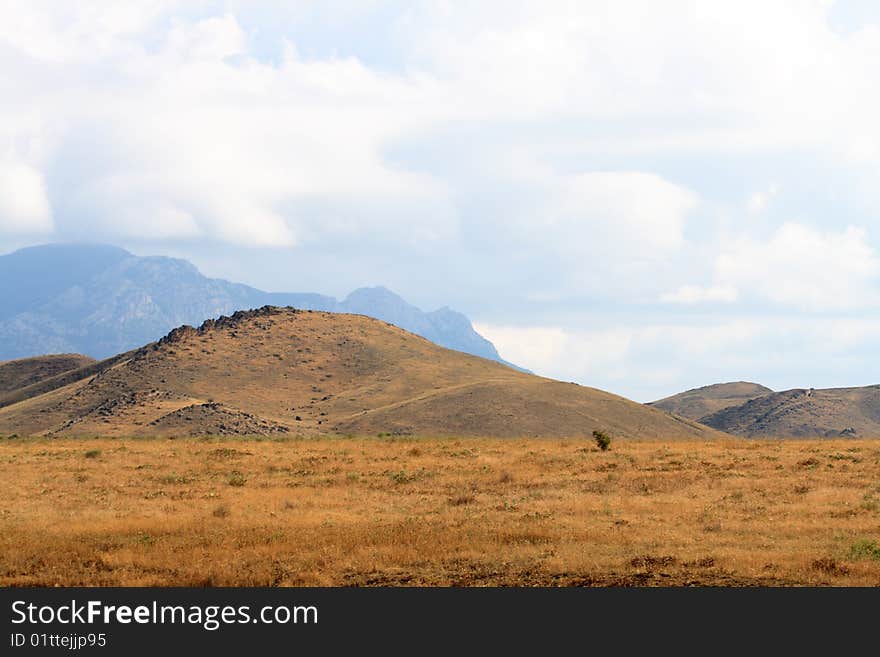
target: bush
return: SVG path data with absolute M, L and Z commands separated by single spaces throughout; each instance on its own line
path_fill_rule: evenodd
M 244 486 L 247 480 L 242 473 L 238 472 L 231 472 L 228 478 L 228 485 L 235 487 L 240 487 Z
M 97 449 L 93 449 L 85 452 L 84 456 L 91 459 L 99 457 L 101 454 L 101 450 Z
M 410 475 L 404 470 L 400 470 L 400 471 L 389 474 L 390 479 L 394 482 L 398 484 L 403 484 L 411 482 L 415 479 L 415 475 Z
M 865 559 L 880 560 L 880 544 L 875 540 L 861 539 L 850 545 L 850 557 L 854 559 Z
M 597 446 L 603 451 L 609 450 L 611 445 L 612 440 L 610 436 L 603 432 L 595 429 L 592 433 Z

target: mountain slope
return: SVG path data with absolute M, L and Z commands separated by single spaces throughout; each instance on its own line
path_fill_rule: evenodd
M 113 246 L 84 244 L 80 245 L 51 244 L 39 246 L 28 247 L 0 257 L 0 321 L 49 302 L 69 288 L 84 285 L 95 275 L 132 256 L 127 251 Z
M 701 418 L 700 422 L 726 432 L 751 437 L 880 437 L 880 386 L 863 387 L 831 389 L 796 389 L 764 395 L 737 406 L 733 406 Z
M 136 257 L 120 248 L 100 245 L 48 245 L 24 249 L 0 257 L 0 359 L 21 358 L 40 354 L 74 352 L 105 358 L 154 340 L 181 324 L 199 325 L 204 319 L 264 305 L 289 305 L 304 309 L 363 314 L 388 321 L 443 346 L 503 362 L 492 344 L 477 333 L 465 316 L 446 308 L 426 314 L 384 287 L 358 289 L 341 302 L 330 296 L 308 293 L 269 293 L 248 286 L 205 277 L 188 261 L 165 257 Z
M 439 345 L 506 364 L 517 369 L 521 369 L 501 358 L 493 344 L 475 331 L 469 319 L 464 315 L 446 307 L 427 313 L 423 312 L 386 288 L 380 287 L 361 288 L 353 292 L 340 303 L 324 308 L 312 308 L 345 313 L 360 314 L 377 318 L 421 336 Z M 293 303 L 287 305 L 300 307 Z
M 395 433 L 427 435 L 546 436 L 588 436 L 596 428 L 623 438 L 710 438 L 722 435 L 709 428 L 605 392 L 519 372 L 495 362 L 443 348 L 390 324 L 363 316 L 267 307 L 205 322 L 200 328 L 177 328 L 160 341 L 57 382 L 58 387 L 44 385 L 0 409 L 0 433 L 37 434 L 165 435 L 234 434 L 295 435 Z
M 729 383 L 716 384 L 693 389 L 650 403 L 650 405 L 668 412 L 694 420 L 698 420 L 703 417 L 732 406 L 738 406 L 750 400 L 774 392 L 763 385 L 747 382 L 733 382 Z
M 57 354 L 10 361 L 0 362 L 0 396 L 13 391 L 30 386 L 44 380 L 69 371 L 78 369 L 95 362 L 92 358 L 78 354 Z

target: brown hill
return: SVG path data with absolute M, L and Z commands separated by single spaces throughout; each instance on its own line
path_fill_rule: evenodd
M 63 373 L 83 367 L 96 362 L 93 358 L 78 354 L 53 354 L 29 358 L 0 362 L 0 396 L 4 395 Z
M 313 435 L 336 433 L 374 435 L 378 433 L 431 435 L 539 436 L 588 436 L 596 428 L 624 438 L 710 438 L 722 435 L 710 428 L 602 391 L 519 372 L 495 362 L 442 348 L 397 327 L 364 316 L 301 311 L 288 308 L 267 307 L 205 322 L 200 328 L 180 327 L 159 341 L 45 384 L 31 387 L 13 399 L 0 399 L 0 433 L 55 435 L 181 435 L 218 434 Z
M 701 418 L 700 422 L 727 432 L 748 437 L 880 437 L 880 386 L 865 387 L 830 389 L 797 389 L 765 395 Z
M 759 384 L 741 381 L 728 383 L 715 384 L 690 390 L 650 403 L 650 405 L 668 412 L 694 420 L 699 420 L 704 417 L 733 406 L 738 406 L 750 400 L 774 392 L 770 389 Z

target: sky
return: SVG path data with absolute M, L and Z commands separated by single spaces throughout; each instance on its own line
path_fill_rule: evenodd
M 0 5 L 0 254 L 34 243 L 81 241 L 114 243 L 140 255 L 163 254 L 188 258 L 205 273 L 276 291 L 308 291 L 343 296 L 356 287 L 383 284 L 426 310 L 448 305 L 467 314 L 505 358 L 540 374 L 609 390 L 643 402 L 718 381 L 753 380 L 777 389 L 880 384 L 873 366 L 880 344 L 880 5 L 868 0 L 479 2 L 202 1 L 58 2 L 4 0 Z

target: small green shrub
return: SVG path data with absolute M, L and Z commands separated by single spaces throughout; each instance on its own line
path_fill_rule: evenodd
M 230 474 L 227 481 L 228 485 L 235 487 L 243 487 L 247 480 L 244 475 L 239 472 L 235 471 Z
M 850 547 L 850 557 L 854 559 L 865 559 L 880 560 L 880 545 L 876 540 L 860 539 L 853 543 Z
M 610 436 L 603 432 L 598 430 L 594 430 L 592 434 L 595 441 L 600 450 L 605 451 L 609 450 L 611 446 L 612 440 Z
M 404 470 L 400 470 L 400 471 L 392 473 L 389 476 L 392 481 L 398 484 L 404 484 L 414 480 L 416 475 L 410 475 Z
M 101 454 L 101 450 L 99 449 L 93 449 L 85 452 L 84 456 L 86 457 L 84 458 L 91 458 L 89 459 L 98 458 Z

